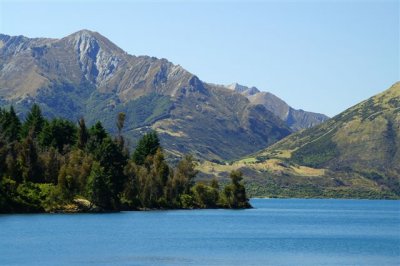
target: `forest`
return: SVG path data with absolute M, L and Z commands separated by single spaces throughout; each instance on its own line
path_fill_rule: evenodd
M 39 106 L 34 104 L 24 120 L 20 119 L 12 106 L 8 110 L 0 108 L 0 213 L 55 212 L 103 212 L 127 210 L 212 208 L 249 208 L 250 206 L 242 180 L 242 172 L 232 171 L 230 175 L 231 182 L 222 188 L 215 178 L 207 182 L 194 182 L 197 174 L 196 162 L 192 156 L 186 155 L 175 166 L 170 166 L 166 161 L 157 133 L 153 131 L 146 133 L 138 142 L 135 149 L 130 153 L 122 133 L 126 118 L 125 113 L 118 113 L 115 123 L 118 132 L 115 137 L 110 135 L 99 122 L 87 128 L 83 117 L 76 123 L 60 118 L 46 119 L 43 115 Z

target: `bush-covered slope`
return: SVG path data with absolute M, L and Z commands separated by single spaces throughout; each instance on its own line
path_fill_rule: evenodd
M 247 157 L 228 166 L 216 165 L 202 165 L 205 173 L 219 172 L 223 176 L 226 169 L 241 169 L 250 177 L 247 181 L 251 194 L 261 196 L 300 196 L 335 197 L 400 198 L 400 83 L 398 82 L 389 89 L 354 106 L 318 126 L 295 133 L 276 143 L 265 150 Z

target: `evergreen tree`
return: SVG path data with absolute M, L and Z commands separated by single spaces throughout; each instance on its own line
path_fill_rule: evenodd
M 87 145 L 89 152 L 94 153 L 95 151 L 98 147 L 108 135 L 101 123 L 99 120 L 97 123 L 92 126 L 89 130 L 89 139 Z
M 71 146 L 75 144 L 76 140 L 76 133 L 77 129 L 73 123 L 67 120 L 63 119 L 54 119 L 48 123 L 45 123 L 44 127 L 39 136 L 39 142 L 42 146 L 47 147 L 51 146 L 57 148 L 61 154 L 64 150 L 64 146 Z
M 19 159 L 22 170 L 22 177 L 25 182 L 38 182 L 36 183 L 42 182 L 42 174 L 39 162 L 38 157 L 36 146 L 33 140 L 33 135 L 34 133 L 32 128 L 27 136 L 22 143 L 19 156 Z
M 0 130 L 9 143 L 10 142 L 18 140 L 20 136 L 21 124 L 21 123 L 18 117 L 15 112 L 13 106 L 11 106 L 9 111 L 2 111 L 2 113 L 0 123 Z
M 160 142 L 157 133 L 153 131 L 146 134 L 140 139 L 134 152 L 132 156 L 133 161 L 137 164 L 139 165 L 143 165 L 147 156 L 152 155 L 154 155 L 160 147 Z
M 48 183 L 52 183 L 57 186 L 59 173 L 61 167 L 64 163 L 64 158 L 54 147 L 50 147 L 49 149 L 41 152 L 39 156 L 40 156 L 40 162 L 43 167 L 43 177 L 45 182 Z
M 102 142 L 100 146 L 95 150 L 94 154 L 95 158 L 109 175 L 113 177 L 109 186 L 112 188 L 112 192 L 114 196 L 114 202 L 118 202 L 116 199 L 123 189 L 123 186 L 126 180 L 124 173 L 124 168 L 127 162 L 127 158 L 119 145 L 112 141 L 110 137 L 106 137 Z
M 4 133 L 3 135 L 1 131 L 0 133 L 0 183 L 2 177 L 6 171 L 6 160 L 8 152 L 8 147 L 6 139 L 5 140 Z M 0 108 L 0 112 L 1 114 L 1 110 Z
M 77 143 L 78 148 L 83 150 L 85 148 L 88 141 L 89 135 L 89 133 L 86 126 L 84 118 L 80 118 L 79 123 L 78 121 L 78 126 Z
M 22 134 L 20 134 L 24 137 L 28 136 L 29 132 L 32 131 L 32 138 L 36 138 L 41 131 L 43 127 L 45 124 L 45 120 L 43 116 L 40 108 L 37 104 L 33 104 L 31 110 L 28 114 L 26 120 L 22 126 Z

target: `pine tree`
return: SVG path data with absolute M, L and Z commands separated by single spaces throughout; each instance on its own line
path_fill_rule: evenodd
M 9 111 L 3 111 L 3 114 L 1 115 L 0 126 L 0 130 L 4 135 L 8 142 L 19 140 L 21 127 L 21 123 L 18 117 L 15 112 L 13 106 L 11 106 Z
M 35 139 L 40 132 L 45 124 L 45 120 L 42 114 L 40 107 L 36 104 L 34 104 L 31 109 L 31 110 L 28 114 L 26 119 L 23 125 L 22 126 L 22 137 L 24 137 L 28 136 L 29 132 L 32 131 L 32 137 Z
M 71 122 L 67 120 L 63 119 L 54 119 L 48 123 L 45 123 L 44 127 L 39 136 L 39 143 L 44 147 L 49 147 L 51 146 L 57 148 L 60 153 L 62 153 L 64 149 L 64 146 L 71 146 L 75 144 L 76 140 L 76 129 L 75 125 Z
M 153 131 L 146 134 L 140 139 L 136 148 L 132 156 L 133 161 L 137 164 L 139 165 L 143 165 L 147 156 L 152 155 L 154 155 L 160 147 L 160 142 L 157 133 Z

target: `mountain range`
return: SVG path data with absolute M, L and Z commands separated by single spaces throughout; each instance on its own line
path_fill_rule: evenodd
M 133 56 L 125 52 L 99 33 L 86 30 L 82 30 L 60 39 L 40 38 L 29 38 L 22 36 L 11 36 L 0 34 L 0 106 L 14 105 L 20 116 L 24 116 L 34 102 L 39 104 L 47 117 L 62 117 L 76 121 L 82 116 L 90 126 L 99 119 L 110 132 L 116 132 L 115 120 L 118 112 L 125 112 L 127 117 L 123 133 L 132 147 L 140 136 L 151 129 L 157 130 L 165 150 L 172 156 L 179 156 L 189 152 L 199 159 L 216 160 L 229 160 L 236 159 L 264 148 L 300 129 L 308 128 L 326 120 L 326 116 L 293 109 L 277 97 L 271 94 L 256 90 L 247 94 L 239 89 L 239 85 L 233 87 L 210 84 L 202 81 L 195 75 L 165 59 L 159 59 L 147 56 Z

